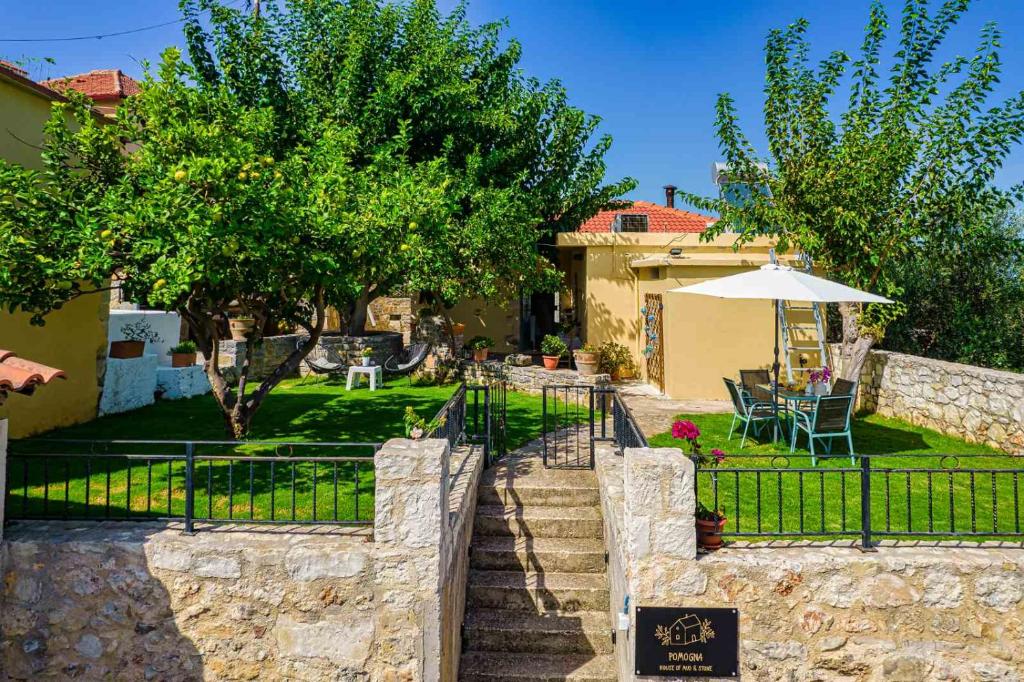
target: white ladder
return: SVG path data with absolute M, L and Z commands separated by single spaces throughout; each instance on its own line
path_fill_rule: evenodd
M 793 304 L 783 299 L 777 309 L 779 323 L 782 338 L 783 354 L 786 371 L 787 382 L 793 382 L 795 374 L 811 372 L 829 365 L 828 348 L 826 342 L 824 310 L 822 304 L 806 303 Z M 811 274 L 812 266 L 810 257 L 802 253 L 799 257 L 806 273 Z M 800 363 L 800 355 L 817 356 L 817 364 L 811 356 L 806 365 Z M 790 322 L 794 317 L 801 318 L 798 322 Z M 812 320 L 806 319 L 809 312 Z

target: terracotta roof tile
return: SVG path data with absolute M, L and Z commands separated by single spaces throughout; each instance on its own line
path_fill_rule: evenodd
M 616 215 L 648 215 L 648 232 L 697 233 L 703 232 L 709 224 L 716 222 L 717 218 L 679 209 L 672 208 L 645 201 L 634 201 L 631 206 L 626 203 L 623 207 L 602 211 L 581 225 L 578 231 L 592 233 L 611 232 Z
M 65 373 L 61 370 L 17 357 L 12 351 L 0 350 L 0 393 L 13 392 L 29 393 L 38 385 L 46 384 L 57 378 L 66 378 Z
M 140 89 L 138 82 L 118 69 L 96 70 L 83 74 L 44 80 L 42 84 L 59 92 L 63 92 L 68 89 L 72 89 L 82 93 L 94 100 L 119 100 L 138 93 Z

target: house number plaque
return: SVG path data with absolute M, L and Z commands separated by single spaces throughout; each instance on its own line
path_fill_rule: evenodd
M 738 677 L 739 655 L 738 611 L 734 609 L 712 608 L 688 608 L 644 607 L 637 606 L 636 611 L 635 650 L 636 675 L 671 677 Z

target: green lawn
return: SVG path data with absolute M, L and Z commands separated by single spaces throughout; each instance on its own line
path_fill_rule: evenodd
M 877 537 L 888 531 L 911 531 L 915 537 L 950 536 L 951 531 L 975 534 L 975 539 L 991 539 L 999 535 L 1019 533 L 1024 521 L 1020 503 L 1024 473 L 1023 461 L 982 445 L 975 445 L 926 429 L 875 415 L 855 419 L 853 430 L 856 453 L 880 456 L 870 458 L 871 512 L 872 529 Z M 813 467 L 802 437 L 794 456 L 789 455 L 789 441 L 773 444 L 766 438 L 748 442 L 740 451 L 738 435 L 728 439 L 731 414 L 683 414 L 676 418 L 692 420 L 701 430 L 700 442 L 705 452 L 717 447 L 728 454 L 718 470 L 703 470 L 698 476 L 698 499 L 707 506 L 721 508 L 728 519 L 724 532 L 741 533 L 769 533 L 814 538 L 835 534 L 859 535 L 861 528 L 861 463 L 851 464 L 843 445 L 836 443 L 837 457 L 822 459 Z M 666 432 L 651 438 L 651 446 L 679 447 L 682 443 Z
M 55 439 L 126 440 L 221 440 L 225 437 L 219 413 L 211 395 L 180 401 L 164 401 L 133 412 L 111 416 L 13 443 L 8 478 L 10 493 L 8 504 L 14 516 L 59 517 L 65 515 L 104 518 L 181 516 L 185 508 L 185 467 L 183 461 L 160 459 L 160 455 L 181 455 L 184 446 L 157 446 L 142 444 L 93 445 L 51 442 Z M 264 521 L 276 519 L 371 521 L 373 516 L 373 446 L 341 446 L 321 447 L 250 445 L 236 448 L 214 445 L 197 445 L 195 513 L 197 517 Z M 374 393 L 364 389 L 345 391 L 343 382 L 285 382 L 271 394 L 255 418 L 250 438 L 256 441 L 377 443 L 403 435 L 403 414 L 407 405 L 428 419 L 440 409 L 457 387 L 410 387 L 405 379 L 390 382 Z M 507 405 L 509 449 L 515 448 L 540 435 L 541 398 L 509 391 Z M 16 453 L 110 453 L 104 458 L 59 457 L 21 458 Z M 273 455 L 320 457 L 319 463 L 292 462 Z M 254 461 L 233 459 L 207 460 L 204 456 L 259 457 Z M 366 458 L 360 462 L 330 458 Z

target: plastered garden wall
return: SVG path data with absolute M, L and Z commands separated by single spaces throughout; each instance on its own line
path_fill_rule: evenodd
M 613 614 L 623 606 L 617 591 L 629 595 L 631 612 L 638 606 L 732 607 L 740 610 L 741 674 L 745 680 L 1021 680 L 1024 667 L 1024 549 L 959 546 L 904 547 L 882 546 L 876 554 L 845 547 L 731 547 L 709 555 L 673 556 L 688 549 L 691 537 L 674 526 L 692 522 L 692 465 L 679 451 L 627 450 L 624 458 L 603 447 L 596 454 L 606 525 L 622 530 L 618 542 L 609 545 L 610 565 L 623 564 L 622 577 L 610 572 Z M 616 637 L 621 680 L 631 680 L 632 630 Z M 690 520 L 680 519 L 680 505 L 690 506 Z

